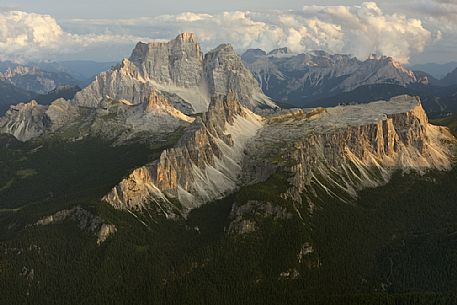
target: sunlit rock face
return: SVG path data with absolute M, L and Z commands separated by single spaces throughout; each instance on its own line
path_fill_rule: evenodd
M 244 65 L 239 56 L 230 45 L 222 45 L 204 56 L 195 34 L 191 33 L 182 33 L 173 40 L 166 42 L 138 43 L 134 49 L 130 58 L 124 59 L 118 67 L 98 75 L 96 80 L 75 96 L 75 103 L 82 106 L 91 107 L 103 107 L 104 99 L 109 98 L 115 100 L 125 99 L 134 105 L 143 103 L 154 89 L 169 99 L 174 107 L 187 114 L 206 112 L 210 101 L 210 96 L 221 94 L 226 94 L 230 91 L 234 93 L 242 104 L 253 110 L 274 109 L 278 107 L 269 98 L 264 95 L 252 74 Z
M 288 173 L 291 189 L 284 195 L 300 202 L 302 195 L 317 195 L 317 187 L 332 196 L 340 196 L 344 201 L 357 196 L 357 191 L 367 187 L 375 187 L 386 183 L 395 170 L 424 172 L 429 169 L 445 170 L 451 168 L 452 156 L 448 143 L 452 142 L 453 138 L 446 129 L 429 124 L 427 117 L 418 98 L 406 96 L 400 96 L 388 101 L 375 102 L 364 105 L 343 106 L 326 109 L 322 108 L 307 112 L 302 110 L 278 115 L 270 118 L 270 122 L 248 146 L 248 155 L 245 160 L 245 180 L 251 182 L 264 180 L 273 172 L 279 170 Z M 276 164 L 272 165 L 268 156 L 275 156 Z
M 141 210 L 155 205 L 173 215 L 199 206 L 234 191 L 240 186 L 265 181 L 272 173 L 279 172 L 286 175 L 290 184 L 287 192 L 281 195 L 298 203 L 302 202 L 302 197 L 318 197 L 318 189 L 346 201 L 356 197 L 359 190 L 368 187 L 376 187 L 387 182 L 395 170 L 423 172 L 430 169 L 446 170 L 451 167 L 453 157 L 449 146 L 454 140 L 446 128 L 430 125 L 419 100 L 415 97 L 401 96 L 388 101 L 373 102 L 369 104 L 307 110 L 299 109 L 287 110 L 261 118 L 240 105 L 232 94 L 225 98 L 214 99 L 207 113 L 190 126 L 175 148 L 164 151 L 159 160 L 135 171 L 117 186 L 103 199 L 119 209 Z
M 251 73 L 243 64 L 240 58 L 231 46 L 224 44 L 204 56 L 194 33 L 181 33 L 173 40 L 166 42 L 138 43 L 129 58 L 124 60 L 117 66 L 108 71 L 100 73 L 92 83 L 77 93 L 71 101 L 57 100 L 49 106 L 36 106 L 32 116 L 21 110 L 20 115 L 14 114 L 17 109 L 13 108 L 2 120 L 2 128 L 0 132 L 11 134 L 24 141 L 59 131 L 63 134 L 78 134 L 75 138 L 79 139 L 88 136 L 96 136 L 122 143 L 137 138 L 143 134 L 142 138 L 159 134 L 161 137 L 191 123 L 194 119 L 187 115 L 207 112 L 210 102 L 210 96 L 233 94 L 242 105 L 256 112 L 266 113 L 275 111 L 278 107 L 269 98 L 265 96 Z M 77 131 L 66 132 L 69 126 Z
M 213 99 L 206 113 L 191 124 L 175 147 L 164 151 L 158 160 L 151 164 L 137 169 L 126 179 L 114 188 L 104 199 L 117 208 L 135 210 L 158 206 L 160 210 L 167 215 L 171 215 L 178 211 L 185 212 L 202 204 L 224 196 L 236 188 L 241 171 L 241 162 L 245 153 L 244 149 L 248 141 L 255 136 L 256 132 L 262 125 L 262 118 L 241 105 L 236 99 L 233 93 L 226 96 L 218 96 Z M 178 201 L 178 206 L 171 202 Z

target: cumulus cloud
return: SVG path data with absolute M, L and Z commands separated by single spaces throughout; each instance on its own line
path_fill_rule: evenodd
M 373 52 L 394 57 L 401 62 L 408 62 L 412 53 L 421 52 L 428 43 L 432 41 L 432 33 L 424 27 L 421 20 L 400 14 L 386 14 L 375 2 L 365 2 L 358 6 L 306 6 L 300 11 L 278 11 L 264 12 L 236 11 L 207 14 L 188 12 L 176 15 L 165 15 L 157 17 L 120 20 L 116 20 L 116 25 L 131 33 L 154 38 L 170 38 L 180 31 L 192 31 L 196 33 L 206 48 L 212 48 L 223 42 L 231 43 L 240 50 L 250 48 L 261 48 L 267 50 L 286 46 L 294 52 L 303 52 L 320 49 L 332 52 L 349 53 L 361 58 L 366 58 Z M 93 20 L 77 21 L 73 20 L 66 23 L 71 27 L 80 29 L 89 25 L 101 28 L 109 27 L 115 23 L 111 20 Z
M 110 44 L 116 41 L 122 43 L 130 43 L 138 41 L 142 37 L 104 33 L 99 34 L 91 33 L 81 35 L 65 32 L 52 16 L 4 9 L 0 14 L 0 59 L 7 59 L 19 61 L 26 59 L 41 59 L 45 58 L 49 59 L 56 55 L 63 54 L 70 54 L 78 52 L 98 44 Z
M 203 13 L 187 12 L 175 15 L 116 20 L 99 19 L 95 20 L 65 20 L 59 25 L 55 19 L 49 16 L 20 12 L 0 12 L 0 56 L 13 56 L 18 53 L 32 58 L 51 54 L 74 53 L 103 44 L 131 44 L 137 40 L 168 39 L 175 37 L 178 32 L 187 31 L 195 32 L 206 49 L 212 48 L 223 42 L 232 43 L 237 49 L 260 48 L 267 50 L 286 46 L 296 53 L 319 49 L 331 52 L 349 53 L 363 59 L 373 52 L 394 57 L 403 62 L 407 62 L 412 53 L 422 51 L 427 44 L 437 37 L 424 27 L 421 20 L 400 14 L 386 14 L 375 2 L 365 2 L 358 6 L 305 6 L 302 10 L 292 11 L 276 11 L 264 12 L 234 11 L 209 14 Z

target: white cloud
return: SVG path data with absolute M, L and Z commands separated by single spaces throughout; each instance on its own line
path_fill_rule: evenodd
M 142 38 L 130 35 L 106 34 L 97 34 L 91 33 L 81 35 L 65 32 L 53 17 L 46 15 L 9 10 L 0 11 L 0 59 L 7 59 L 19 61 L 29 59 L 49 59 L 60 54 L 70 54 L 79 52 L 94 45 L 120 43 L 130 44 Z
M 400 14 L 385 14 L 375 2 L 367 2 L 357 6 L 306 6 L 300 11 L 274 11 L 266 12 L 234 11 L 209 14 L 190 12 L 173 15 L 116 20 L 99 19 L 93 20 L 66 20 L 58 24 L 56 20 L 50 16 L 19 12 L 0 12 L 0 57 L 11 57 L 19 54 L 25 57 L 44 58 L 61 54 L 76 54 L 83 51 L 99 49 L 101 45 L 130 45 L 138 40 L 169 39 L 184 31 L 191 31 L 196 33 L 205 48 L 212 48 L 223 42 L 232 43 L 237 49 L 260 48 L 267 50 L 286 46 L 297 53 L 318 49 L 334 52 L 350 53 L 363 59 L 373 52 L 395 57 L 402 62 L 407 62 L 413 53 L 422 51 L 427 44 L 432 41 L 432 34 L 423 25 L 421 20 L 407 17 Z M 437 33 L 433 37 L 439 37 Z

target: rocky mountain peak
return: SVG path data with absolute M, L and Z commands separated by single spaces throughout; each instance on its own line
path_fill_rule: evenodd
M 234 93 L 212 97 L 208 112 L 189 126 L 175 147 L 164 151 L 158 160 L 136 170 L 112 190 L 103 200 L 119 209 L 138 210 L 154 208 L 168 216 L 187 213 L 191 209 L 226 195 L 240 186 L 264 181 L 275 172 L 281 172 L 289 177 L 290 189 L 283 195 L 300 203 L 302 194 L 318 194 L 316 187 L 322 187 L 327 194 L 342 196 L 348 200 L 357 196 L 357 192 L 363 188 L 381 185 L 390 179 L 391 174 L 397 170 L 416 170 L 420 172 L 431 168 L 442 170 L 450 169 L 451 153 L 443 140 L 451 138 L 444 129 L 430 125 L 418 97 L 401 96 L 390 100 L 361 105 L 341 106 L 333 108 L 318 108 L 310 110 L 288 110 L 268 116 L 266 120 L 256 115 L 239 103 Z M 341 178 L 334 180 L 335 172 Z
M 196 37 L 193 33 L 181 33 L 173 40 L 165 42 L 138 43 L 129 59 L 124 59 L 120 66 L 110 71 L 101 73 L 93 83 L 76 95 L 76 104 L 92 107 L 99 107 L 104 99 L 108 97 L 114 100 L 127 100 L 134 106 L 145 102 L 153 90 L 167 97 L 174 107 L 187 114 L 206 112 L 210 101 L 210 96 L 222 94 L 226 95 L 231 90 L 242 103 L 251 109 L 278 108 L 275 104 L 263 94 L 258 84 L 249 70 L 245 67 L 240 58 L 231 45 L 225 44 L 221 45 L 204 56 Z
M 279 55 L 285 55 L 290 53 L 288 48 L 286 47 L 282 47 L 284 48 L 279 48 L 271 50 L 268 54 L 269 55 L 274 55 L 272 56 Z
M 204 64 L 204 71 L 211 97 L 217 95 L 226 95 L 231 91 L 242 104 L 257 111 L 266 108 L 274 109 L 278 107 L 261 91 L 257 82 L 252 74 L 244 65 L 241 58 L 230 44 L 222 44 L 205 55 Z
M 247 49 L 241 56 L 242 60 L 247 63 L 251 63 L 255 61 L 258 57 L 266 56 L 267 54 L 264 50 L 260 49 Z
M 258 53 L 243 57 L 247 66 L 255 76 L 263 91 L 270 97 L 275 100 L 294 105 L 307 106 L 315 100 L 319 101 L 327 97 L 351 91 L 359 87 L 374 84 L 393 84 L 403 86 L 419 82 L 414 73 L 392 58 L 383 56 L 373 56 L 363 61 L 349 55 L 341 54 L 330 54 L 324 51 L 313 51 L 309 53 L 299 54 L 285 54 L 274 56 L 262 55 Z
M 7 133 L 12 135 L 17 139 L 21 141 L 26 141 L 36 137 L 44 133 L 49 128 L 51 121 L 49 117 L 46 113 L 47 107 L 40 105 L 33 99 L 30 103 L 20 103 L 14 106 L 11 106 L 4 116 L 0 118 L 0 129 L 1 133 Z
M 183 32 L 178 35 L 175 40 L 177 41 L 179 40 L 184 42 L 193 43 L 197 43 L 198 41 L 197 37 L 194 33 L 190 32 Z
M 193 33 L 182 33 L 173 40 L 166 42 L 157 42 L 147 43 L 139 42 L 134 49 L 129 59 L 137 68 L 144 79 L 150 79 L 155 81 L 160 84 L 181 86 L 185 87 L 198 86 L 202 79 L 202 73 L 201 69 L 203 57 L 201 49 L 196 37 Z
M 240 104 L 236 99 L 235 94 L 231 93 L 225 96 L 220 95 L 212 98 L 208 111 L 201 119 L 197 118 L 187 129 L 174 148 L 166 150 L 161 154 L 160 158 L 151 164 L 135 170 L 132 174 L 113 189 L 111 193 L 104 197 L 105 201 L 117 208 L 139 210 L 151 207 L 149 203 L 154 202 L 159 211 L 168 216 L 187 211 L 209 201 L 219 198 L 236 188 L 241 168 L 241 162 L 245 153 L 244 148 L 246 144 L 256 133 L 263 123 L 261 118 Z M 173 199 L 179 200 L 181 207 L 172 204 Z

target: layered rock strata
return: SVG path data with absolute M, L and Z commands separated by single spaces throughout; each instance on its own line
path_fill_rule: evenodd
M 235 94 L 242 104 L 254 110 L 277 108 L 275 104 L 267 97 L 263 93 L 252 74 L 243 64 L 239 56 L 230 45 L 224 44 L 204 56 L 194 33 L 182 33 L 173 40 L 166 42 L 138 43 L 128 59 L 124 59 L 119 66 L 98 75 L 96 80 L 75 96 L 75 103 L 80 106 L 91 107 L 103 107 L 106 98 L 117 100 L 126 100 L 134 105 L 144 103 L 151 91 L 156 90 L 169 99 L 177 109 L 187 114 L 206 112 L 209 104 L 210 96 L 221 94 L 226 95 L 230 91 Z
M 270 118 L 269 123 L 261 131 L 256 139 L 249 144 L 244 164 L 245 183 L 252 183 L 265 180 L 272 173 L 279 170 L 289 175 L 289 181 L 292 187 L 285 196 L 301 202 L 302 195 L 318 195 L 318 188 L 332 196 L 338 196 L 343 200 L 357 196 L 357 191 L 367 187 L 376 187 L 388 181 L 392 173 L 397 170 L 423 172 L 429 169 L 448 170 L 452 164 L 452 154 L 448 145 L 454 139 L 445 128 L 430 125 L 418 97 L 400 96 L 387 101 L 374 102 L 366 105 L 343 106 L 324 109 L 290 111 Z
M 221 197 L 236 189 L 241 171 L 240 163 L 245 153 L 244 149 L 248 141 L 256 135 L 257 131 L 262 125 L 262 118 L 241 105 L 236 99 L 234 93 L 227 96 L 220 96 L 213 98 L 208 111 L 201 118 L 197 118 L 187 129 L 185 133 L 175 147 L 164 151 L 158 160 L 151 164 L 137 169 L 113 189 L 111 193 L 104 197 L 105 201 L 120 209 L 139 210 L 153 206 L 151 202 L 157 204 L 158 209 L 168 216 L 173 215 L 177 211 L 185 212 L 202 204 Z

